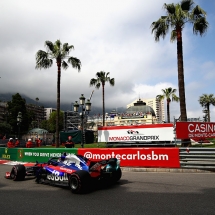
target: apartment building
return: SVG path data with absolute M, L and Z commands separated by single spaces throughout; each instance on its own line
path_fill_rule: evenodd
M 40 122 L 41 122 L 46 119 L 45 114 L 45 110 L 43 106 L 36 105 L 30 104 L 26 104 L 26 107 L 27 111 L 30 111 L 34 113 L 35 115 L 35 119 L 34 119 L 37 123 L 39 127 Z

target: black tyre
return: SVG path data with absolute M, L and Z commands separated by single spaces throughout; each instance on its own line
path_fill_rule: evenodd
M 69 186 L 72 192 L 75 193 L 83 193 L 87 191 L 88 191 L 91 179 L 89 172 L 83 170 L 79 170 L 74 173 L 73 172 L 69 178 Z
M 122 172 L 120 166 L 116 171 L 112 173 L 113 175 L 113 182 L 115 183 L 119 181 L 122 175 Z
M 26 169 L 24 165 L 14 165 L 11 171 L 11 178 L 15 181 L 20 181 L 25 179 L 26 171 Z

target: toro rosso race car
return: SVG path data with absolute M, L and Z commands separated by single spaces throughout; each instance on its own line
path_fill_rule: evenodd
M 92 161 L 80 155 L 68 154 L 68 155 L 64 153 L 61 157 L 57 158 L 50 158 L 47 163 L 40 163 L 36 162 L 36 164 L 32 166 L 18 165 L 13 165 L 11 172 L 6 172 L 6 178 L 16 181 L 24 180 L 28 176 L 36 178 L 36 183 L 46 184 L 50 184 L 64 186 L 68 186 L 73 193 L 82 193 L 87 191 L 95 185 L 98 184 L 104 184 L 109 185 L 115 183 L 120 180 L 122 173 L 121 174 L 120 161 L 114 157 L 108 160 Z

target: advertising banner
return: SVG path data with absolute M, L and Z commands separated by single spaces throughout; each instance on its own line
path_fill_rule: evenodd
M 173 124 L 169 123 L 166 123 L 162 124 L 154 124 L 123 126 L 114 126 L 98 127 L 98 142 L 151 142 L 158 141 L 156 142 L 163 141 L 173 141 L 174 139 Z
M 87 148 L 83 149 L 78 149 L 77 153 L 95 161 L 100 160 L 107 160 L 111 158 L 116 158 L 120 160 L 120 166 L 124 167 L 128 166 L 129 167 L 164 167 L 178 168 L 180 167 L 179 156 L 179 149 L 177 148 L 123 148 L 119 149 L 115 148 L 110 149 L 104 148 L 105 149 L 91 148 Z
M 177 139 L 183 139 L 190 138 L 197 139 L 215 138 L 215 123 L 203 122 L 176 122 L 176 133 Z
M 3 147 L 1 148 L 0 149 L 0 158 L 4 160 L 16 160 L 17 158 L 18 152 L 17 154 L 18 150 L 17 148 L 7 148 Z
M 126 167 L 126 166 L 131 167 L 164 167 L 180 168 L 179 155 L 179 149 L 177 148 L 118 148 L 114 148 L 110 149 L 106 148 L 98 149 L 100 148 L 84 148 L 78 149 L 74 148 L 70 149 L 66 148 L 53 149 L 25 148 L 14 148 L 10 149 L 6 148 L 0 148 L 0 158 L 6 160 L 28 162 L 47 162 L 49 158 L 54 157 L 60 157 L 62 153 L 67 152 L 65 153 L 79 154 L 84 156 L 94 161 L 99 160 L 107 160 L 111 158 L 116 158 L 122 161 L 120 165 Z
M 52 157 L 60 157 L 62 153 L 67 152 L 65 153 L 77 154 L 77 149 L 75 148 L 58 148 L 60 149 L 52 148 L 46 148 L 48 149 L 40 148 L 0 148 L 0 158 L 6 160 L 18 161 L 27 162 L 34 162 L 38 161 L 39 162 L 46 162 Z

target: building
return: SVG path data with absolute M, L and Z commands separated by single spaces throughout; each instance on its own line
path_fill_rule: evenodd
M 4 102 L 0 102 L 0 123 L 2 123 L 8 120 L 5 118 L 7 118 L 6 113 L 6 108 L 7 104 Z
M 160 101 L 155 98 L 147 99 L 143 99 L 145 98 L 141 99 L 144 103 L 145 102 L 147 106 L 151 107 L 155 112 L 157 122 L 161 122 L 165 121 L 165 113 L 164 104 L 164 100 L 162 100 Z M 127 105 L 127 108 L 132 107 L 130 106 L 134 106 L 132 105 L 139 100 L 140 100 L 140 99 L 137 99 L 131 103 Z
M 53 112 L 57 111 L 57 109 L 55 108 L 44 108 L 45 115 L 45 119 L 48 120 L 50 118 L 50 114 Z
M 158 123 L 155 112 L 152 107 L 149 106 L 144 102 L 140 99 L 136 101 L 131 105 L 130 103 L 127 107 L 127 108 L 126 112 L 122 113 L 118 113 L 115 111 L 111 111 L 111 113 L 106 113 L 105 120 L 105 126 L 110 126 L 129 125 L 152 124 L 157 123 Z M 92 117 L 88 119 L 88 124 L 93 121 L 94 122 L 96 126 L 102 126 L 102 116 L 98 116 L 100 117 Z
M 65 112 L 64 113 L 64 130 L 68 131 L 69 130 L 75 130 L 80 128 L 81 122 L 81 118 L 79 113 L 72 111 L 67 111 Z M 84 121 L 85 121 L 86 124 L 86 117 Z
M 33 120 L 34 121 L 35 121 L 37 125 L 34 126 L 40 127 L 39 126 L 39 125 L 42 121 L 46 119 L 46 115 L 45 110 L 43 106 L 41 106 L 30 104 L 26 104 L 26 110 L 33 113 L 35 116 Z

